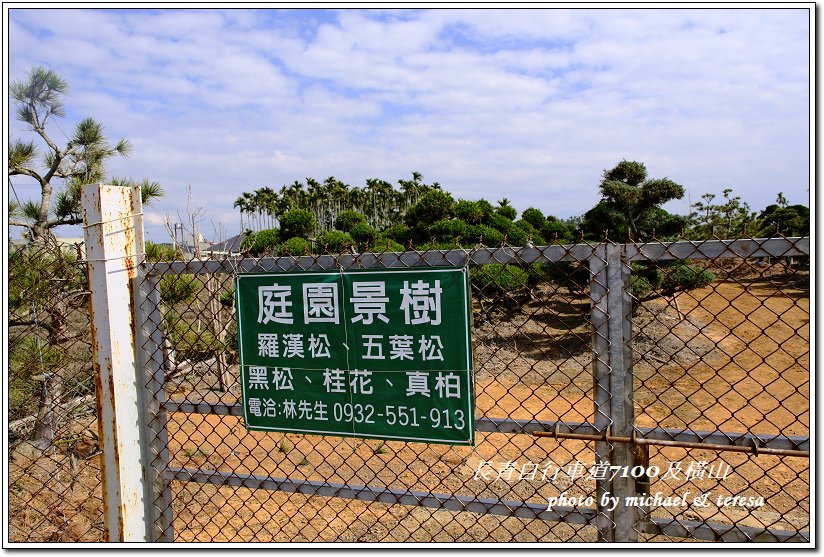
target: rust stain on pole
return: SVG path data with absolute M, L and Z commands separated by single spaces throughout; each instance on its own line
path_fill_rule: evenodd
M 99 433 L 103 455 L 104 518 L 108 540 L 113 541 L 146 541 L 147 518 L 144 506 L 144 481 L 140 398 L 139 391 L 142 387 L 136 353 L 135 286 L 141 234 L 134 230 L 136 214 L 141 210 L 135 207 L 135 189 L 100 185 L 84 186 L 83 200 L 86 240 L 88 252 L 88 273 L 91 295 L 90 311 Z

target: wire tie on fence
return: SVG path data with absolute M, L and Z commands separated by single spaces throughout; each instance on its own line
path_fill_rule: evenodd
M 752 449 L 755 456 L 759 456 L 759 444 L 757 439 L 753 437 L 751 440 Z
M 87 263 L 92 262 L 104 262 L 130 258 L 135 257 L 146 256 L 146 253 L 140 253 L 136 254 L 131 254 L 122 256 L 100 259 L 87 259 L 81 261 Z
M 83 225 L 83 228 L 91 228 L 89 227 L 120 221 L 129 218 L 133 218 L 139 216 L 143 216 L 143 212 L 117 217 L 113 219 L 86 224 Z

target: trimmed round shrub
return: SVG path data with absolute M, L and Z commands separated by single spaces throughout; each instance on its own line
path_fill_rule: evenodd
M 526 232 L 517 226 L 510 220 L 498 214 L 493 214 L 490 219 L 490 225 L 498 231 L 505 235 L 507 244 L 513 246 L 525 246 L 528 234 Z
M 451 240 L 459 237 L 463 237 L 466 233 L 468 226 L 465 221 L 458 219 L 453 219 L 451 220 L 442 220 L 435 223 L 429 227 L 429 232 L 436 240 Z
M 531 241 L 533 245 L 546 245 L 547 241 L 544 235 L 528 222 L 521 219 L 513 223 L 515 227 L 523 231 Z
M 486 246 L 497 246 L 502 243 L 504 235 L 500 231 L 485 225 L 474 225 L 467 227 L 467 229 L 465 241 L 474 244 L 481 243 Z
M 528 234 L 532 235 L 534 239 L 536 234 L 540 234 L 540 232 L 531 224 L 529 222 L 522 219 L 513 222 L 514 225 L 523 230 Z
M 695 265 L 682 264 L 666 272 L 662 284 L 662 289 L 665 294 L 671 294 L 675 292 L 690 290 L 703 287 L 710 284 L 715 280 L 715 276 L 712 272 Z
M 510 206 L 500 206 L 495 208 L 495 212 L 500 215 L 513 221 L 517 218 L 517 211 L 514 207 Z
M 280 232 L 281 238 L 285 240 L 294 237 L 308 238 L 309 234 L 316 228 L 316 218 L 313 213 L 305 209 L 293 209 L 283 214 L 280 220 L 281 227 Z
M 545 228 L 547 223 L 547 219 L 539 209 L 531 207 L 523 211 L 522 215 L 522 219 L 528 222 L 539 231 L 543 231 Z
M 489 225 L 499 231 L 504 232 L 508 231 L 508 230 L 515 225 L 512 221 L 498 214 L 492 214 L 488 222 Z
M 476 202 L 485 216 L 487 218 L 493 214 L 494 214 L 494 208 L 490 202 L 482 198 Z
M 330 253 L 328 254 L 348 252 L 351 246 L 355 244 L 354 240 L 350 235 L 340 231 L 334 230 L 329 230 L 321 233 L 315 238 L 315 251 L 319 253 Z
M 364 221 L 353 226 L 349 232 L 349 234 L 354 241 L 360 244 L 368 244 L 372 245 L 378 237 L 378 231 Z
M 340 231 L 349 233 L 357 224 L 367 223 L 366 217 L 361 213 L 351 210 L 345 210 L 338 214 L 334 224 L 335 228 Z
M 278 255 L 283 256 L 299 256 L 310 253 L 311 246 L 309 241 L 300 237 L 292 237 L 278 247 Z
M 528 237 L 528 234 L 520 228 L 513 224 L 505 231 L 506 237 L 506 243 L 511 246 L 521 247 L 526 245 Z
M 405 224 L 400 223 L 391 226 L 382 232 L 381 236 L 391 239 L 405 246 L 407 245 L 412 236 L 410 227 Z
M 454 207 L 455 203 L 453 197 L 449 193 L 442 190 L 431 190 L 423 195 L 415 204 L 408 209 L 404 219 L 405 223 L 411 227 L 426 227 L 438 221 L 448 219 L 454 215 Z
M 389 238 L 380 236 L 375 240 L 374 244 L 370 244 L 370 249 L 368 250 L 372 253 L 397 252 L 405 252 L 405 246 Z
M 553 241 L 555 240 L 557 234 L 557 240 L 563 242 L 569 242 L 573 240 L 574 234 L 574 230 L 565 223 L 550 216 L 547 221 L 545 227 L 542 232 L 548 240 Z
M 259 256 L 265 253 L 275 254 L 277 250 L 277 247 L 280 241 L 280 232 L 276 229 L 268 229 L 248 234 L 244 240 L 242 245 L 242 249 L 248 249 L 251 256 Z
M 490 204 L 482 200 L 478 201 L 459 200 L 454 207 L 455 216 L 468 224 L 485 224 L 492 213 L 492 208 Z

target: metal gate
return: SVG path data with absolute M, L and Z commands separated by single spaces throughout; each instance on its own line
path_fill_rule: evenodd
M 159 431 L 168 433 L 155 455 L 164 487 L 155 504 L 167 537 L 188 540 L 326 541 L 630 541 L 681 538 L 734 541 L 807 540 L 809 515 L 808 365 L 803 347 L 788 365 L 772 362 L 789 358 L 780 341 L 803 343 L 803 325 L 767 349 L 738 338 L 720 339 L 699 324 L 700 297 L 689 310 L 685 295 L 677 302 L 660 295 L 640 317 L 632 295 L 631 262 L 712 261 L 719 276 L 725 263 L 733 262 L 732 275 L 766 257 L 790 258 L 807 255 L 807 240 L 771 240 L 633 245 L 609 244 L 323 256 L 146 265 L 149 322 L 168 323 L 159 302 L 163 281 L 197 281 L 210 296 L 220 295 L 220 287 L 208 284 L 238 272 L 469 265 L 473 271 L 478 439 L 474 448 L 280 434 L 247 434 L 239 418 L 235 371 L 219 358 L 192 364 L 189 377 L 179 378 L 165 359 L 157 371 L 179 379 L 147 383 L 157 404 Z M 770 386 L 796 377 L 787 394 L 770 394 Z M 784 289 L 788 277 L 770 275 L 763 282 Z M 172 327 L 195 328 L 182 311 Z M 751 351 L 757 360 L 750 368 L 735 362 Z M 530 281 L 529 272 L 555 277 L 554 282 Z M 649 333 L 660 338 L 657 347 L 638 342 Z M 731 277 L 720 276 L 705 290 L 715 291 Z M 741 312 L 742 321 L 761 327 L 759 320 Z M 232 320 L 217 320 L 229 338 Z M 741 346 L 737 353 L 726 354 L 724 343 Z M 736 377 L 724 378 L 730 365 L 740 370 Z M 684 318 L 670 326 L 673 311 Z M 633 327 L 633 314 L 647 326 Z M 722 370 L 708 366 L 729 359 Z M 647 333 L 657 325 L 667 332 Z M 698 373 L 715 375 L 702 382 Z M 762 309 L 780 318 L 766 303 Z

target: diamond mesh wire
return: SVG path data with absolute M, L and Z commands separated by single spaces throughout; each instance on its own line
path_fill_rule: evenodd
M 94 378 L 91 360 L 86 270 L 74 247 L 65 248 L 52 245 L 37 245 L 12 249 L 8 256 L 9 320 L 8 420 L 9 541 L 25 542 L 98 541 L 103 540 L 102 492 L 94 394 Z
M 475 448 L 281 433 L 247 432 L 239 415 L 239 388 L 231 304 L 219 307 L 218 328 L 210 328 L 202 312 L 215 316 L 212 299 L 230 300 L 232 273 L 200 274 L 196 265 L 180 266 L 160 278 L 160 295 L 169 359 L 164 395 L 168 397 L 168 447 L 175 539 L 269 541 L 504 541 L 595 540 L 592 504 L 575 524 L 552 523 L 535 517 L 546 511 L 547 498 L 563 493 L 594 497 L 594 482 L 573 481 L 568 472 L 594 459 L 593 443 L 578 441 L 561 444 L 524 433 L 526 423 L 563 421 L 584 423 L 593 420 L 587 262 L 583 259 L 556 264 L 524 262 L 507 252 L 487 250 L 487 264 L 470 269 L 473 305 L 476 405 L 476 418 L 481 421 Z M 371 261 L 377 266 L 413 267 L 443 265 L 433 253 L 406 252 L 402 257 L 380 253 Z M 305 257 L 295 263 L 298 268 L 330 267 L 322 258 Z M 276 486 L 285 491 L 265 492 L 234 487 L 252 482 L 263 488 Z M 225 348 L 230 352 L 226 362 L 218 362 L 216 352 Z M 279 269 L 292 263 L 285 259 L 270 263 Z M 187 401 L 197 412 L 179 411 Z M 345 260 L 336 259 L 330 268 L 348 265 Z M 195 482 L 177 481 L 190 476 Z
M 621 246 L 625 283 L 614 284 L 596 273 L 609 263 L 595 245 L 418 252 L 230 260 L 149 265 L 139 310 L 147 315 L 154 339 L 143 346 L 158 372 L 145 381 L 156 416 L 149 425 L 151 466 L 159 475 L 153 505 L 158 530 L 179 541 L 448 541 L 495 542 L 596 541 L 623 520 L 597 505 L 606 484 L 596 464 L 627 444 L 593 440 L 585 435 L 616 433 L 615 403 L 623 396 L 606 388 L 617 345 L 607 328 L 615 291 L 628 295 L 625 368 L 630 375 L 630 427 L 639 438 L 705 442 L 705 449 L 633 444 L 630 463 L 672 471 L 671 477 L 633 478 L 634 495 L 660 494 L 659 501 L 637 507 L 639 516 L 630 523 L 641 541 L 716 540 L 803 540 L 809 536 L 809 458 L 719 451 L 718 444 L 809 449 L 809 256 L 809 239 L 742 240 L 725 249 L 716 242 Z M 464 263 L 470 261 L 476 401 L 476 446 L 462 447 L 246 430 L 241 416 L 235 319 L 231 293 L 233 272 L 370 267 L 424 267 Z M 662 498 L 683 496 L 708 494 L 711 506 L 661 504 Z M 581 439 L 534 437 L 533 430 L 584 434 Z M 764 499 L 760 506 L 741 506 L 735 496 Z M 723 479 L 716 478 L 722 464 L 729 466 Z M 682 466 L 681 478 L 675 478 L 674 462 Z M 99 521 L 89 531 L 101 536 Z M 35 539 L 31 528 L 20 539 Z
M 671 251 L 662 243 L 655 257 L 635 254 L 627 284 L 617 286 L 594 274 L 608 262 L 591 246 L 485 250 L 474 254 L 471 274 L 478 442 L 474 448 L 245 431 L 237 405 L 237 372 L 229 365 L 228 391 L 220 391 L 222 364 L 200 356 L 165 386 L 174 410 L 182 410 L 184 398 L 196 412 L 172 411 L 168 419 L 175 534 L 179 539 L 281 541 L 594 541 L 597 535 L 598 476 L 592 467 L 617 445 L 607 443 L 598 455 L 593 440 L 536 438 L 528 434 L 531 428 L 589 432 L 614 425 L 610 403 L 617 393 L 598 393 L 592 382 L 597 362 L 610 366 L 608 333 L 592 322 L 605 309 L 611 288 L 624 288 L 632 298 L 631 365 L 635 430 L 642 436 L 652 429 L 682 432 L 729 432 L 726 439 L 752 434 L 808 435 L 809 381 L 808 350 L 808 265 L 803 258 L 731 258 L 712 244 Z M 756 528 L 783 531 L 772 540 L 808 531 L 809 510 L 797 505 L 800 521 L 746 521 L 728 505 L 697 520 L 667 504 L 640 507 L 639 539 L 713 539 L 738 526 L 743 539 L 757 539 Z M 709 450 L 718 463 L 729 463 L 766 501 L 786 496 L 784 488 L 795 487 L 797 501 L 809 500 L 809 480 L 804 458 L 751 456 Z M 229 292 L 231 273 L 202 276 L 191 266 L 163 276 L 162 281 L 199 282 L 199 293 Z M 434 266 L 447 260 L 432 253 L 408 252 L 401 256 L 386 254 L 368 260 L 371 266 Z M 359 262 L 305 257 L 295 260 L 270 260 L 265 268 L 330 268 Z M 641 451 L 636 462 L 662 467 L 667 454 L 681 450 L 709 460 L 700 450 L 657 447 Z M 683 494 L 690 485 L 652 479 L 638 483 L 640 493 Z M 166 318 L 204 332 L 189 307 L 165 309 Z M 717 482 L 713 497 L 741 494 L 732 478 Z M 231 308 L 227 307 L 220 329 L 205 334 L 232 339 Z M 755 364 L 743 364 L 745 351 L 759 354 Z M 674 529 L 673 520 L 708 528 Z M 545 511 L 552 498 L 559 499 L 554 514 Z M 619 519 L 602 511 L 610 526 Z M 246 261 L 244 271 L 262 264 Z M 193 305 L 204 308 L 209 302 L 202 298 Z
M 474 448 L 245 431 L 237 409 L 237 372 L 206 354 L 187 358 L 193 365 L 173 374 L 165 388 L 171 400 L 202 401 L 197 412 L 170 412 L 168 422 L 175 534 L 179 538 L 272 541 L 591 541 L 596 539 L 597 476 L 592 467 L 601 459 L 592 440 L 537 438 L 527 434 L 532 423 L 545 430 L 562 425 L 574 433 L 587 425 L 614 424 L 609 404 L 616 394 L 607 392 L 598 403 L 592 375 L 611 341 L 593 322 L 615 286 L 589 274 L 606 265 L 593 247 L 556 247 L 531 250 L 498 249 L 471 256 L 480 262 L 471 272 L 477 422 L 480 431 Z M 650 429 L 685 432 L 728 432 L 727 439 L 745 434 L 809 435 L 808 259 L 715 257 L 718 246 L 667 249 L 655 257 L 635 256 L 626 288 L 632 297 L 631 368 L 634 385 L 634 426 L 640 436 Z M 634 461 L 669 469 L 679 450 L 733 469 L 708 488 L 651 479 L 640 487 L 662 496 L 709 493 L 722 506 L 708 514 L 683 513 L 670 504 L 640 507 L 641 519 L 635 526 L 643 539 L 687 537 L 695 539 L 764 539 L 758 528 L 781 532 L 773 540 L 809 531 L 809 472 L 804 458 L 763 456 L 654 447 Z M 209 296 L 165 310 L 170 330 L 188 323 L 188 332 L 198 331 L 197 339 L 233 338 L 231 310 L 228 306 L 218 331 L 196 321 L 211 298 L 230 288 L 229 276 L 194 274 L 167 274 L 160 280 L 199 285 L 198 292 Z M 371 265 L 428 266 L 439 264 L 434 254 L 407 253 L 403 256 L 371 258 Z M 765 498 L 764 511 L 744 511 L 724 498 L 745 495 Z M 794 491 L 796 521 L 788 518 L 789 507 L 778 502 L 791 487 Z M 296 263 L 300 269 L 328 263 L 306 256 Z M 781 520 L 752 519 L 768 512 L 784 513 Z M 672 520 L 707 528 L 674 530 Z M 553 515 L 545 511 L 552 498 L 559 499 Z M 268 268 L 290 266 L 292 261 L 279 260 Z M 604 444 L 608 456 L 616 444 Z
M 751 257 L 718 257 L 718 243 L 681 244 L 677 249 L 662 244 L 655 260 L 641 256 L 634 264 L 638 276 L 661 276 L 658 286 L 632 284 L 635 299 L 632 343 L 637 432 L 641 436 L 646 428 L 663 428 L 695 434 L 691 437 L 706 438 L 709 432 L 722 432 L 707 443 L 762 447 L 809 448 L 810 408 L 809 255 L 799 255 L 796 246 L 805 239 L 761 240 L 739 243 Z M 700 540 L 768 541 L 809 539 L 810 466 L 808 458 L 664 447 L 650 447 L 650 461 L 661 467 L 681 464 L 666 480 L 654 478 L 649 490 L 667 495 L 689 492 L 692 499 L 708 494 L 707 498 L 684 508 L 661 506 L 652 510 L 651 517 L 665 521 L 680 520 L 712 526 L 689 536 Z M 709 476 L 713 466 L 727 472 L 722 479 Z M 673 291 L 676 281 L 694 286 L 684 291 Z M 771 257 L 763 253 L 768 243 L 775 244 Z M 668 539 L 667 532 L 649 539 Z

